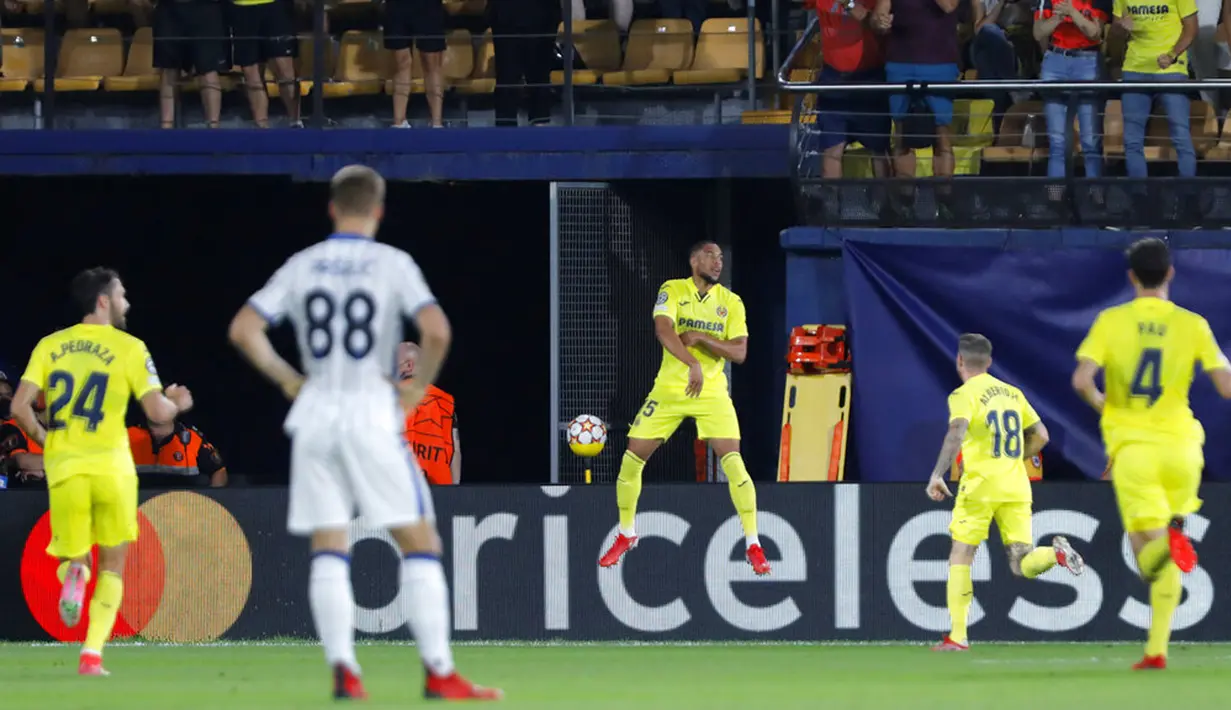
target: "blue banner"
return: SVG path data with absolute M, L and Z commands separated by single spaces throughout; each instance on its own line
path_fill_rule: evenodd
M 967 247 L 935 247 L 843 242 L 844 281 L 855 366 L 854 370 L 852 427 L 862 481 L 924 481 L 933 466 L 947 422 L 946 396 L 961 383 L 954 367 L 958 334 L 977 331 L 990 338 L 994 346 L 992 374 L 1021 387 L 1045 421 L 1053 440 L 1045 451 L 1045 471 L 1062 459 L 1093 479 L 1102 474 L 1106 463 L 1095 414 L 1071 390 L 1070 377 L 1075 365 L 1074 353 L 1099 310 L 1132 298 L 1123 253 L 1111 249 L 1019 250 Z M 1231 335 L 1231 314 L 1224 305 L 1231 301 L 1231 249 L 1191 249 L 1174 251 L 1177 276 L 1171 296 L 1179 304 L 1206 316 L 1220 342 Z M 1231 408 L 1221 401 L 1206 378 L 1198 377 L 1192 391 L 1192 408 L 1207 430 L 1206 479 L 1231 480 L 1231 439 L 1218 435 L 1231 425 Z

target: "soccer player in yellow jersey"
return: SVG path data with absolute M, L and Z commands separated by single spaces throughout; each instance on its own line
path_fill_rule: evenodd
M 746 558 L 758 575 L 768 574 L 771 570 L 757 536 L 755 488 L 741 456 L 739 424 L 728 389 L 723 361 L 743 363 L 747 352 L 747 330 L 744 304 L 738 296 L 718 283 L 723 267 L 723 254 L 717 243 L 706 241 L 694 245 L 690 251 L 691 277 L 667 281 L 661 286 L 653 310 L 656 335 L 664 350 L 660 369 L 649 394 L 632 425 L 616 485 L 620 528 L 612 547 L 598 560 L 602 567 L 614 566 L 637 541 L 634 525 L 644 466 L 655 451 L 688 416 L 696 421 L 699 438 L 708 441 L 718 455 L 728 479 L 730 494 L 741 521 L 746 540 Z
M 1032 526 L 1032 490 L 1024 462 L 1040 452 L 1049 440 L 1047 429 L 1021 390 L 990 375 L 992 343 L 980 334 L 960 335 L 956 367 L 964 384 L 949 395 L 949 429 L 927 487 L 927 495 L 938 502 L 952 495 L 944 479 L 960 450 L 964 464 L 949 530 L 952 538 L 947 587 L 947 601 L 952 628 L 933 651 L 968 651 L 967 620 L 973 597 L 971 565 L 979 545 L 987 539 L 991 522 L 995 520 L 1013 575 L 1033 579 L 1058 564 L 1078 576 L 1084 569 L 1084 561 L 1063 536 L 1054 536 L 1051 547 L 1035 547 Z
M 123 285 L 115 271 L 96 267 L 78 274 L 71 284 L 72 297 L 83 316 L 80 323 L 42 338 L 34 350 L 13 401 L 13 413 L 22 429 L 44 447 L 44 463 L 50 503 L 51 541 L 46 552 L 62 560 L 58 572 L 63 583 L 59 611 L 66 626 L 74 627 L 80 620 L 89 573 L 89 555 L 94 544 L 99 546 L 97 582 L 90 605 L 87 635 L 80 655 L 78 672 L 82 675 L 106 675 L 100 654 L 112 631 L 122 598 L 122 577 L 128 543 L 137 539 L 137 479 L 125 422 L 130 396 L 139 400 L 150 422 L 169 422 L 193 405 L 188 389 L 173 384 L 164 391 L 145 343 L 123 331 L 129 306 Z M 46 392 L 47 427 L 37 421 L 32 406 L 40 392 Z
M 1168 248 L 1162 240 L 1150 238 L 1135 242 L 1128 251 L 1129 279 L 1137 295 L 1133 301 L 1101 311 L 1077 352 L 1078 364 L 1072 378 L 1073 388 L 1101 415 L 1100 424 L 1119 510 L 1142 577 L 1150 586 L 1151 621 L 1144 657 L 1134 669 L 1165 669 L 1172 618 L 1182 596 L 1181 572 L 1191 571 L 1197 560 L 1191 543 L 1183 531 L 1184 518 L 1201 507 L 1198 492 L 1203 466 L 1204 431 L 1189 407 L 1189 392 L 1198 362 L 1223 398 L 1231 398 L 1231 365 L 1217 344 L 1206 319 L 1167 300 L 1169 285 L 1174 273 Z M 1105 393 L 1099 391 L 1094 379 L 1100 368 L 1104 372 Z

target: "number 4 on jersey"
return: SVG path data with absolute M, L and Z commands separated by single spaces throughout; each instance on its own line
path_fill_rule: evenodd
M 1161 384 L 1162 350 L 1157 348 L 1147 348 L 1142 351 L 1130 388 L 1130 394 L 1134 397 L 1147 397 L 1147 406 L 1153 406 L 1163 393 Z

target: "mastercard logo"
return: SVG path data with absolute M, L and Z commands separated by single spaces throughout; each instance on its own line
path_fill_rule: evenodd
M 130 545 L 124 573 L 124 595 L 113 634 L 116 638 L 138 636 L 150 640 L 184 643 L 214 641 L 232 627 L 247 603 L 252 581 L 252 555 L 245 533 L 229 511 L 212 499 L 194 492 L 180 491 L 159 494 L 138 507 L 138 540 Z M 21 562 L 21 579 L 25 600 L 35 620 L 53 638 L 62 642 L 82 642 L 88 627 L 88 605 L 81 623 L 70 629 L 60 620 L 58 606 L 61 584 L 57 577 L 58 560 L 45 553 L 51 538 L 49 514 L 45 513 L 34 526 L 26 540 Z M 92 569 L 97 570 L 97 549 L 91 553 Z M 87 601 L 93 596 L 94 578 L 87 587 Z

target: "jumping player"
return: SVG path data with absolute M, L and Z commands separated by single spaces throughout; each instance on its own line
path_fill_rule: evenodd
M 451 341 L 451 328 L 413 259 L 402 250 L 374 241 L 384 211 L 385 181 L 372 169 L 354 164 L 341 169 L 332 179 L 329 209 L 335 227 L 333 236 L 292 256 L 240 310 L 230 326 L 230 341 L 293 402 L 284 426 L 292 441 L 288 530 L 293 534 L 311 536 L 310 607 L 333 676 L 335 698 L 366 698 L 354 649 L 354 602 L 349 563 L 349 529 L 356 506 L 370 525 L 388 529 L 403 553 L 400 595 L 426 671 L 425 697 L 442 699 L 499 699 L 501 691 L 475 686 L 455 672 L 450 646 L 449 593 L 439 557 L 441 549 L 430 491 L 402 439 L 402 416 L 393 379 L 397 347 L 403 336 L 403 317 L 414 319 L 422 340 L 414 378 L 400 392 L 403 405 L 412 410 L 438 374 Z M 288 316 L 294 327 L 305 375 L 299 373 L 274 351 L 265 330 Z
M 138 538 L 138 482 L 125 423 L 130 397 L 138 399 L 150 422 L 169 423 L 193 406 L 189 390 L 173 384 L 164 391 L 145 343 L 124 331 L 129 306 L 124 286 L 115 271 L 99 267 L 79 273 L 71 283 L 72 299 L 83 315 L 80 323 L 42 338 L 35 348 L 12 403 L 13 414 L 22 430 L 44 448 L 44 465 L 49 493 L 51 538 L 47 553 L 62 560 L 57 573 L 63 585 L 60 597 L 60 615 L 66 626 L 73 627 L 80 621 L 87 584 L 90 578 L 89 556 L 93 545 L 99 545 L 97 583 L 90 603 L 87 635 L 79 657 L 78 674 L 92 676 L 109 675 L 102 665 L 102 648 L 110 637 L 123 596 L 123 574 L 128 544 Z M 46 393 L 47 427 L 37 420 L 33 406 L 41 391 Z
M 1204 429 L 1190 411 L 1189 394 L 1196 366 L 1199 362 L 1223 398 L 1231 399 L 1231 367 L 1204 317 L 1169 302 L 1169 285 L 1175 273 L 1167 245 L 1155 237 L 1136 241 L 1127 252 L 1128 276 L 1136 294 L 1133 301 L 1101 311 L 1076 353 L 1078 364 L 1072 378 L 1073 389 L 1101 415 L 1100 424 L 1120 514 L 1143 580 L 1150 585 L 1151 621 L 1143 660 L 1134 665 L 1134 670 L 1166 669 L 1172 618 L 1182 596 L 1181 572 L 1190 572 L 1197 563 L 1196 552 L 1184 532 L 1184 517 L 1200 509 L 1198 492 L 1203 466 Z M 1105 392 L 1100 392 L 1094 379 L 1100 368 L 1104 372 Z
M 687 417 L 695 418 L 700 439 L 708 440 L 718 456 L 727 475 L 730 493 L 746 536 L 746 558 L 758 575 L 768 574 L 771 570 L 757 536 L 755 488 L 740 453 L 740 430 L 724 370 L 724 360 L 743 364 L 747 351 L 747 330 L 744 304 L 736 294 L 718 283 L 723 267 L 723 254 L 717 243 L 706 241 L 694 245 L 690 252 L 691 278 L 670 280 L 661 285 L 653 311 L 656 335 L 663 348 L 662 362 L 653 386 L 631 428 L 616 485 L 620 528 L 612 547 L 598 560 L 601 567 L 612 567 L 638 542 L 634 527 L 637 503 L 642 487 L 642 470 L 651 456 Z
M 947 601 L 952 628 L 933 651 L 968 651 L 967 620 L 973 597 L 971 565 L 979 545 L 987 539 L 991 522 L 995 520 L 1013 575 L 1033 579 L 1058 564 L 1077 576 L 1084 571 L 1084 561 L 1063 536 L 1054 536 L 1051 547 L 1035 547 L 1032 526 L 1032 490 L 1024 462 L 1040 452 L 1049 440 L 1047 429 L 1021 390 L 990 375 L 992 343 L 980 334 L 960 335 L 956 366 L 963 385 L 948 396 L 949 428 L 926 492 L 936 502 L 952 495 L 944 479 L 960 450 L 964 467 L 949 529 L 952 539 L 947 587 Z

